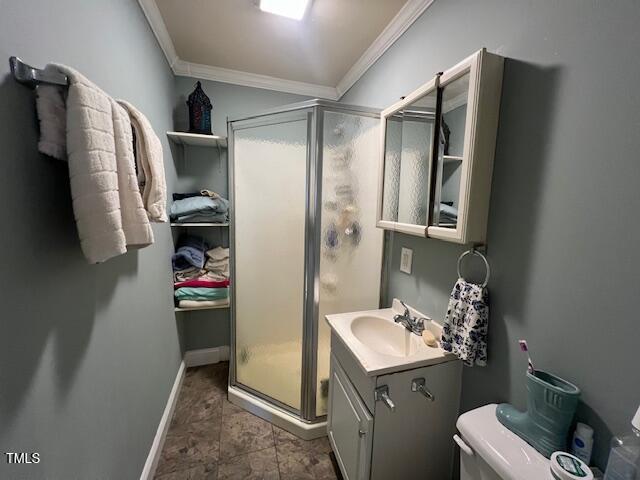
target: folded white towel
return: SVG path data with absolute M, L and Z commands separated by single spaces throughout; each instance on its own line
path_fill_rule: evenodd
M 178 304 L 179 308 L 202 309 L 229 306 L 229 298 L 224 299 L 200 301 L 190 300 L 181 300 Z
M 211 249 L 206 252 L 207 256 L 214 261 L 219 261 L 230 258 L 229 257 L 229 248 L 220 247 L 216 247 L 212 249 Z
M 230 277 L 229 254 L 229 248 L 217 247 L 206 252 L 208 258 L 204 266 L 205 269 L 213 274 L 218 275 L 226 279 Z
M 69 84 L 66 101 L 66 117 L 61 114 L 65 111 L 57 107 L 54 114 L 62 118 L 45 117 L 45 121 L 65 125 L 66 139 L 60 139 L 60 128 L 47 130 L 51 135 L 47 140 L 56 146 L 66 145 L 73 207 L 82 250 L 89 263 L 98 263 L 127 252 L 127 245 L 148 245 L 154 241 L 146 215 L 142 209 L 142 200 L 136 184 L 133 163 L 131 129 L 127 114 L 108 95 L 78 72 L 66 66 L 56 64 L 46 67 L 59 69 L 69 77 Z M 55 93 L 44 90 L 44 94 L 51 95 Z M 46 101 L 42 98 L 41 107 Z
M 135 132 L 136 148 L 136 158 L 139 173 L 138 178 L 141 188 L 143 202 L 150 220 L 154 222 L 167 222 L 166 210 L 167 194 L 162 146 L 160 141 L 147 118 L 131 104 L 122 100 L 117 100 L 127 112 Z

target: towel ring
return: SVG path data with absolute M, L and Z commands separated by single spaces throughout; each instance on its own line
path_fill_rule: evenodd
M 486 256 L 479 251 L 474 248 L 466 251 L 462 253 L 458 259 L 457 264 L 457 271 L 458 277 L 464 280 L 464 278 L 461 273 L 461 264 L 464 257 L 470 254 L 479 256 L 483 261 L 485 265 L 486 269 L 486 276 L 484 281 L 481 285 L 483 288 L 486 287 L 490 278 L 490 266 Z

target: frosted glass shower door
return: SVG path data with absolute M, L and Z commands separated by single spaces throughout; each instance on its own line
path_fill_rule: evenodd
M 318 333 L 316 400 L 316 416 L 326 415 L 327 407 L 330 349 L 330 330 L 324 317 L 329 314 L 372 309 L 378 309 L 379 301 L 383 232 L 376 227 L 377 177 L 379 118 L 329 111 L 324 112 L 322 155 L 322 190 L 319 274 Z
M 235 265 L 233 283 L 235 302 L 235 350 L 236 382 L 296 410 L 300 411 L 302 368 L 302 344 L 304 309 L 305 221 L 306 204 L 308 123 L 306 111 L 293 116 L 271 118 L 270 124 L 234 125 L 233 149 Z

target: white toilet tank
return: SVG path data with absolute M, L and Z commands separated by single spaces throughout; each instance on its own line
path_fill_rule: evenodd
M 460 480 L 545 480 L 553 478 L 549 469 L 549 460 L 515 434 L 499 423 L 495 414 L 496 404 L 490 404 L 468 412 L 460 416 L 456 424 L 459 434 L 453 437 L 460 448 Z

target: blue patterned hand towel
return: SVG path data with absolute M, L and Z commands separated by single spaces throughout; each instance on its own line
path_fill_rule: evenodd
M 452 291 L 442 332 L 442 348 L 457 355 L 465 365 L 470 366 L 476 365 L 485 366 L 487 361 L 487 341 L 489 310 L 489 299 L 488 290 L 483 286 L 468 282 L 461 278 L 456 283 Z

